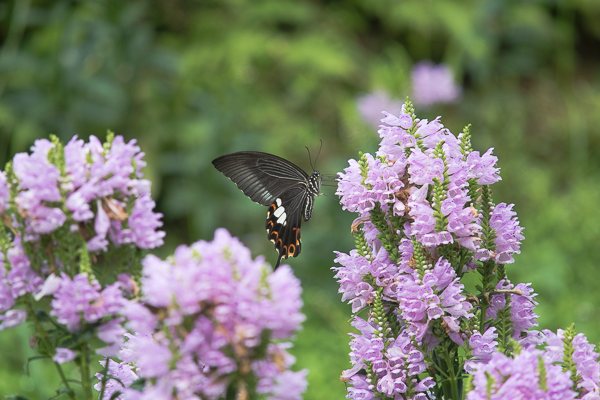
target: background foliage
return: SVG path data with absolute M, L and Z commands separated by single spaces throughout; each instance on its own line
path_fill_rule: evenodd
M 428 60 L 450 64 L 463 90 L 463 99 L 457 104 L 417 111 L 417 115 L 443 115 L 445 125 L 455 132 L 471 121 L 475 148 L 495 147 L 503 175 L 496 199 L 515 203 L 526 233 L 523 253 L 509 270 L 515 280 L 532 281 L 539 294 L 541 321 L 545 328 L 565 327 L 571 320 L 595 342 L 600 341 L 600 295 L 596 285 L 600 280 L 600 132 L 600 3 L 593 0 L 467 0 L 340 1 L 312 0 L 210 0 L 195 2 L 182 0 L 92 1 L 11 0 L 0 2 L 0 164 L 17 152 L 26 150 L 36 138 L 54 133 L 66 140 L 74 134 L 103 136 L 108 128 L 139 141 L 149 156 L 147 174 L 153 181 L 159 208 L 165 215 L 168 242 L 161 253 L 169 253 L 176 244 L 211 238 L 215 227 L 225 226 L 258 253 L 276 259 L 262 229 L 264 210 L 247 200 L 234 186 L 213 169 L 210 160 L 224 153 L 249 148 L 280 154 L 309 169 L 304 144 L 316 150 L 322 138 L 325 144 L 317 167 L 328 174 L 338 172 L 358 150 L 373 150 L 378 137 L 356 112 L 356 97 L 381 88 L 401 99 L 410 94 L 410 70 L 417 61 Z M 324 188 L 325 196 L 319 197 L 313 220 L 304 227 L 304 254 L 291 262 L 302 281 L 307 321 L 295 348 L 299 366 L 310 369 L 307 399 L 343 398 L 344 388 L 338 373 L 348 366 L 347 351 L 349 310 L 340 303 L 331 269 L 334 249 L 345 251 L 351 247 L 350 216 L 341 211 L 331 188 Z M 29 376 L 22 376 L 30 353 L 27 327 L 0 333 L 0 395 L 19 392 L 35 398 L 50 398 L 54 384 L 39 385 L 55 375 L 41 360 L 28 364 Z

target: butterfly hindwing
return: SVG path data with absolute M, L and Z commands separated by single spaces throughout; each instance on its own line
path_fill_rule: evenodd
M 294 187 L 283 193 L 280 197 L 276 198 L 270 206 L 267 212 L 266 226 L 268 239 L 273 242 L 275 248 L 278 253 L 278 258 L 275 268 L 279 265 L 281 258 L 296 257 L 301 253 L 301 231 L 302 211 L 309 196 L 307 192 L 300 187 Z

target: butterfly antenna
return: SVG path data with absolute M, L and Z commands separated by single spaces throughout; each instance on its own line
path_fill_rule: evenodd
M 306 149 L 308 153 L 309 159 L 310 164 L 313 171 L 315 170 L 314 165 L 312 161 L 310 150 L 308 146 L 305 146 Z
M 321 152 L 323 144 L 323 140 L 321 137 L 320 142 L 320 147 L 318 152 L 317 155 L 315 162 L 315 166 L 316 165 L 319 159 Z M 313 169 L 314 171 L 314 166 Z

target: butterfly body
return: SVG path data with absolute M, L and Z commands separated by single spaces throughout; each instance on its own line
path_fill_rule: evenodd
M 245 151 L 225 155 L 213 160 L 214 166 L 236 184 L 240 190 L 254 201 L 268 207 L 265 225 L 268 239 L 273 243 L 278 254 L 278 258 L 275 266 L 277 268 L 282 258 L 296 257 L 300 254 L 301 246 L 301 220 L 307 221 L 311 218 L 315 197 L 319 194 L 321 181 L 321 177 L 318 171 L 314 171 L 310 176 L 299 167 L 287 160 L 271 154 L 251 151 Z

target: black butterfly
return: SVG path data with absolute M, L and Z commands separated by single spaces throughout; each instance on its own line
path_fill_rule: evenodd
M 301 218 L 307 221 L 311 218 L 315 196 L 319 194 L 321 182 L 321 174 L 315 170 L 310 176 L 295 164 L 282 158 L 268 153 L 249 151 L 243 151 L 221 156 L 212 161 L 215 167 L 234 182 L 244 193 L 254 201 L 268 207 L 266 225 L 269 240 L 274 243 L 278 256 L 275 268 L 278 267 L 282 258 L 297 257 L 301 250 Z

